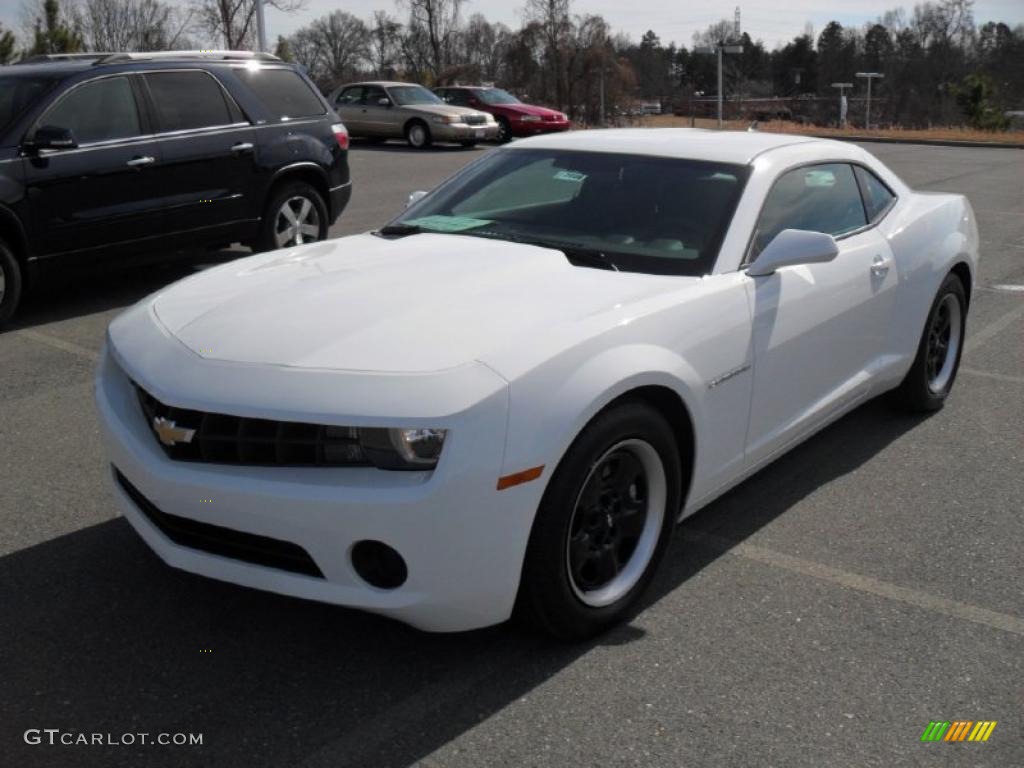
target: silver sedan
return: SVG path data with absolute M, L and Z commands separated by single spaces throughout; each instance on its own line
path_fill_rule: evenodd
M 403 138 L 414 148 L 425 148 L 435 141 L 457 143 L 470 147 L 481 140 L 493 140 L 498 137 L 499 127 L 490 114 L 468 108 L 448 104 L 423 86 L 400 82 L 376 81 L 343 85 L 330 95 L 329 100 L 344 122 L 351 136 L 381 141 L 391 138 Z

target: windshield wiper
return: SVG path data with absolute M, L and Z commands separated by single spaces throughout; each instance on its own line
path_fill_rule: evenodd
M 587 266 L 619 271 L 619 267 L 602 251 L 590 248 L 580 243 L 564 242 L 534 238 L 514 233 L 498 232 L 491 230 L 464 231 L 464 234 L 492 239 L 498 239 L 548 248 L 561 251 L 571 263 L 582 262 Z
M 428 232 L 434 232 L 418 225 L 402 223 L 393 223 L 385 226 L 376 231 L 378 235 L 387 236 L 403 236 Z

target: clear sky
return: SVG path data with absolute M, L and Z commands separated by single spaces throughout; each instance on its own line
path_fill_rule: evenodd
M 817 34 L 829 20 L 836 20 L 847 26 L 860 26 L 875 19 L 888 9 L 901 6 L 910 11 L 914 2 L 901 3 L 896 0 L 748 0 L 740 3 L 743 29 L 755 39 L 761 39 L 770 49 L 800 33 L 809 21 Z M 637 40 L 647 29 L 653 29 L 665 43 L 674 41 L 690 46 L 693 34 L 724 18 L 732 19 L 736 3 L 713 0 L 701 2 L 667 2 L 663 0 L 573 0 L 573 13 L 590 13 L 603 15 L 615 31 L 623 31 Z M 340 9 L 368 19 L 374 10 L 384 9 L 401 18 L 407 14 L 391 0 L 307 0 L 307 9 L 299 13 L 285 15 L 269 9 L 267 16 L 268 38 L 272 40 L 279 34 L 288 34 L 315 17 Z M 975 20 L 979 25 L 989 20 L 1006 22 L 1012 26 L 1024 22 L 1024 0 L 977 0 L 974 7 Z M 514 28 L 520 25 L 522 0 L 470 0 L 464 4 L 463 16 L 480 11 L 491 21 L 501 21 Z M 0 0 L 0 23 L 21 33 L 22 0 Z

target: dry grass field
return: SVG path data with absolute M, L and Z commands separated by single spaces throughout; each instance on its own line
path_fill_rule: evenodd
M 995 144 L 1024 144 L 1024 130 L 1015 130 L 1003 132 L 992 132 L 956 127 L 921 129 L 874 129 L 867 131 L 859 127 L 849 127 L 845 129 L 830 128 L 779 120 L 759 122 L 758 127 L 759 131 L 835 137 L 871 137 L 910 140 L 930 140 L 980 142 L 989 142 Z M 636 124 L 646 127 L 686 127 L 691 125 L 690 118 L 670 115 L 657 115 L 638 118 Z M 747 130 L 750 121 L 725 121 L 725 127 L 729 130 Z M 717 126 L 714 119 L 697 118 L 695 122 L 696 127 L 711 128 Z

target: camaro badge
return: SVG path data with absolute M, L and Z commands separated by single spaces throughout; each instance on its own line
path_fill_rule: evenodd
M 195 430 L 186 428 L 178 427 L 174 421 L 161 417 L 154 417 L 152 425 L 161 443 L 167 446 L 173 446 L 179 443 L 190 443 L 195 434 Z

